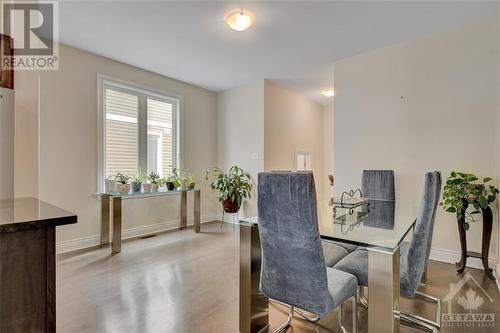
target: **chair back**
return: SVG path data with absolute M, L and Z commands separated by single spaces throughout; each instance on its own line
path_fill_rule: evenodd
M 413 296 L 419 286 L 429 254 L 432 240 L 433 227 L 441 190 L 441 176 L 439 172 L 430 172 L 425 175 L 424 191 L 417 218 L 413 235 L 408 250 L 402 258 L 401 263 L 401 293 L 406 296 Z
M 334 303 L 329 291 L 325 261 L 317 221 L 317 206 L 314 179 L 312 172 L 267 172 L 258 174 L 258 224 L 262 250 L 261 291 L 267 297 L 311 312 L 321 316 L 325 315 L 334 308 Z
M 361 189 L 363 197 L 375 200 L 387 200 L 391 201 L 395 200 L 395 194 L 394 171 L 392 170 L 364 170 L 362 174 Z

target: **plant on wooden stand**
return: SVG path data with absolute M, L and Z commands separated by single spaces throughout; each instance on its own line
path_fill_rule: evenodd
M 230 213 L 235 213 L 239 211 L 242 201 L 247 198 L 251 198 L 251 194 L 253 186 L 251 175 L 237 166 L 232 166 L 227 174 L 219 168 L 215 167 L 207 171 L 206 176 L 206 180 L 211 180 L 210 187 L 217 195 L 218 199 L 222 204 L 225 212 Z
M 486 184 L 493 179 L 489 177 L 483 178 L 482 182 L 478 182 L 479 178 L 473 174 L 453 171 L 446 181 L 443 191 L 442 200 L 439 204 L 448 212 L 455 213 L 458 221 L 464 216 L 464 222 L 462 226 L 465 230 L 469 230 L 469 224 L 477 221 L 474 216 L 481 213 L 481 209 L 486 209 L 490 204 L 494 202 L 499 191 L 495 186 Z M 465 203 L 475 208 L 470 212 L 463 209 Z

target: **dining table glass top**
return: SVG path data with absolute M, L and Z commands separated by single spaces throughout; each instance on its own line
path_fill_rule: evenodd
M 332 206 L 330 200 L 319 200 L 317 204 L 318 224 L 320 235 L 322 239 L 344 242 L 360 246 L 376 248 L 392 251 L 396 249 L 406 236 L 415 224 L 415 216 L 414 212 L 408 212 L 395 201 L 368 200 L 367 204 L 353 209 Z M 251 225 L 258 225 L 258 217 L 240 218 L 240 224 Z

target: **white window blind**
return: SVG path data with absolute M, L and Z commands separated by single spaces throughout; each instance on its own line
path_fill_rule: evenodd
M 152 170 L 163 177 L 171 174 L 173 168 L 178 166 L 178 125 L 179 100 L 168 96 L 164 96 L 143 89 L 139 89 L 110 81 L 103 81 L 102 85 L 103 107 L 103 159 L 102 174 L 103 178 L 115 175 L 119 172 L 131 176 L 141 169 L 149 174 Z

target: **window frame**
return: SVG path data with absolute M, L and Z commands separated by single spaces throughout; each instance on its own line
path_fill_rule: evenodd
M 139 166 L 147 171 L 147 138 L 148 134 L 147 129 L 147 99 L 149 98 L 163 102 L 167 102 L 173 105 L 172 124 L 172 129 L 173 151 L 172 153 L 173 167 L 181 168 L 183 164 L 183 120 L 183 97 L 153 88 L 101 74 L 97 74 L 97 170 L 97 181 L 96 183 L 97 193 L 103 192 L 105 183 L 106 157 L 106 143 L 105 128 L 106 116 L 104 100 L 106 88 L 112 88 L 130 94 L 138 95 L 138 127 L 139 139 L 138 143 L 139 157 Z

